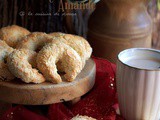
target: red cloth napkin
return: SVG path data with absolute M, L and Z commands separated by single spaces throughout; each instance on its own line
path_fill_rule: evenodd
M 49 106 L 48 115 L 44 117 L 44 116 L 35 113 L 29 110 L 22 106 L 17 106 L 8 110 L 2 117 L 1 120 L 50 120 L 69 120 L 73 117 L 79 114 L 80 115 L 86 115 L 97 119 L 98 120 L 123 120 L 121 117 L 116 114 L 117 104 L 117 97 L 115 83 L 115 65 L 106 60 L 98 58 L 93 57 L 94 60 L 96 64 L 96 81 L 94 87 L 90 92 L 83 96 L 81 100 L 77 103 L 76 104 L 71 106 L 67 106 L 62 103 L 54 104 Z

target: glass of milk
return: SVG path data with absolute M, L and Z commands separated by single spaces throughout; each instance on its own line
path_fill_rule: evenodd
M 127 120 L 159 120 L 160 118 L 160 52 L 159 50 L 144 48 L 132 48 L 123 51 L 119 53 L 118 57 L 117 66 L 117 71 L 116 75 L 117 79 L 116 83 L 117 83 L 118 98 L 120 110 L 121 115 Z

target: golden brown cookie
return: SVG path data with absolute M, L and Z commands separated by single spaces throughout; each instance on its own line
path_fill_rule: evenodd
M 74 117 L 70 120 L 97 120 L 91 117 L 78 115 Z
M 42 74 L 39 73 L 37 69 L 33 68 L 33 65 L 35 68 L 36 56 L 37 53 L 33 51 L 25 49 L 20 49 L 18 50 L 14 50 L 8 57 L 7 62 L 9 69 L 12 73 L 13 74 L 18 78 L 19 78 L 23 81 L 27 83 L 41 83 L 45 81 L 45 79 Z
M 23 38 L 18 44 L 16 48 L 19 49 L 27 49 L 35 51 L 39 51 L 45 44 L 51 42 L 53 40 L 48 34 L 41 32 L 34 32 L 30 34 Z
M 82 60 L 83 64 L 84 67 L 86 60 L 88 60 L 90 57 L 92 53 L 92 49 L 89 43 L 82 37 L 74 35 L 61 33 L 51 33 L 53 34 L 49 34 L 54 38 L 52 39 L 60 41 L 68 45 L 74 49 L 80 56 Z
M 46 80 L 50 81 L 54 83 L 58 83 L 62 82 L 61 76 L 57 73 L 57 68 L 56 64 L 59 62 L 62 64 L 60 64 L 62 69 L 65 73 L 65 75 L 64 76 L 67 81 L 73 81 L 80 72 L 81 72 L 82 68 L 82 62 L 80 57 L 76 51 L 69 46 L 60 41 L 55 41 L 52 43 L 50 43 L 43 47 L 39 53 L 38 52 L 37 59 L 37 66 L 41 72 L 42 72 L 46 79 Z
M 17 44 L 22 38 L 30 33 L 27 29 L 21 27 L 16 25 L 14 25 L 10 26 L 4 27 L 0 29 L 0 39 L 4 41 L 11 47 L 15 48 L 15 47 Z
M 8 56 L 13 50 L 12 48 L 8 46 L 5 42 L 0 40 L 0 81 L 9 81 L 14 79 L 15 78 L 13 74 L 10 72 L 6 63 L 7 62 L 5 62 Z

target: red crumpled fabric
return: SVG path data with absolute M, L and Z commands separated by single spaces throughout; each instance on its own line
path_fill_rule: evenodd
M 83 96 L 79 102 L 73 105 L 64 105 L 64 103 L 59 103 L 50 105 L 48 110 L 48 114 L 45 116 L 40 115 L 35 113 L 35 112 L 29 110 L 23 106 L 17 106 L 10 109 L 2 116 L 0 120 L 69 120 L 73 117 L 77 115 L 86 115 L 97 119 L 98 120 L 123 120 L 120 116 L 116 114 L 116 110 L 118 105 L 117 103 L 117 99 L 115 77 L 115 69 L 116 69 L 115 65 L 104 59 L 97 58 L 93 57 L 94 60 L 96 64 L 96 80 L 95 84 L 93 88 L 90 92 Z

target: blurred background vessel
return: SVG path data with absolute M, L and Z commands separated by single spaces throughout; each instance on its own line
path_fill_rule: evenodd
M 127 0 L 129 1 L 121 0 L 103 0 L 98 3 L 98 4 L 96 9 L 91 16 L 89 22 L 88 39 L 92 46 L 94 50 L 95 50 L 93 54 L 96 56 L 102 57 L 106 58 L 112 62 L 116 62 L 117 58 L 116 58 L 119 52 L 125 49 L 135 47 L 145 47 L 150 48 L 151 46 L 152 25 L 152 21 L 147 11 L 147 7 L 146 6 L 147 2 L 144 0 Z

